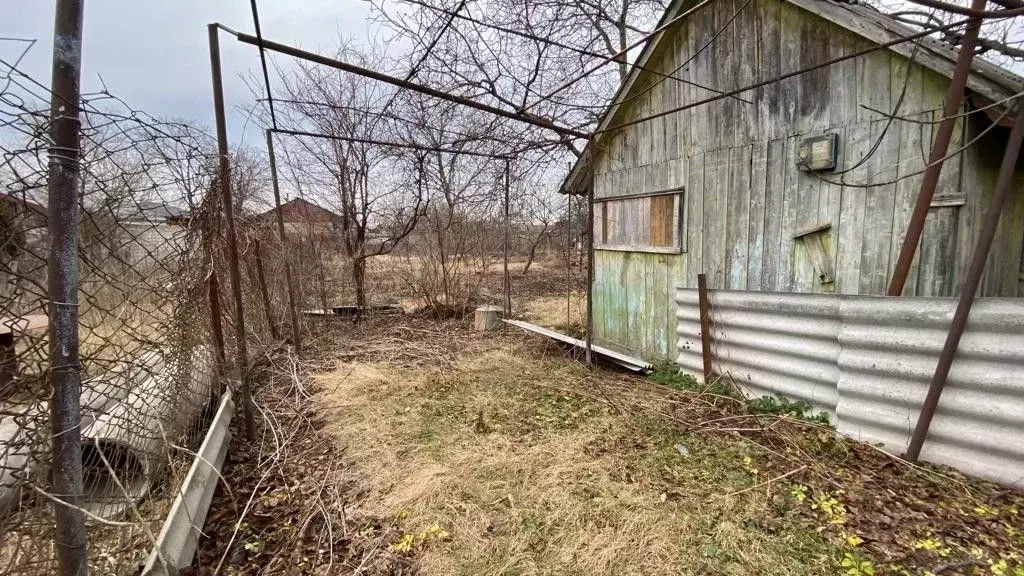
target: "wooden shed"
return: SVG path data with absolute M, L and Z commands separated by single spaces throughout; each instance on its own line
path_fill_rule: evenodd
M 957 54 L 953 47 L 931 36 L 886 47 L 888 42 L 920 32 L 864 5 L 820 0 L 713 0 L 650 40 L 636 61 L 646 71 L 634 66 L 599 125 L 598 131 L 564 183 L 565 192 L 595 194 L 594 334 L 596 343 L 651 359 L 672 357 L 675 344 L 674 287 L 696 287 L 698 273 L 706 273 L 711 289 L 884 295 L 916 197 Z M 956 296 L 994 186 L 1012 117 L 1004 105 L 1024 87 L 1022 79 L 993 64 L 975 58 L 962 112 L 904 295 Z M 994 243 L 981 291 L 983 296 L 1020 296 L 1024 291 L 1022 252 L 1024 245 L 1024 181 L 1019 170 Z M 696 6 L 694 0 L 678 0 L 667 9 L 663 24 Z M 807 72 L 723 98 L 729 92 L 808 68 Z

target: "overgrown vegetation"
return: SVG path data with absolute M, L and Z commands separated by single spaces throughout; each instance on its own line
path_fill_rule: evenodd
M 670 419 L 652 414 L 632 414 L 639 407 L 619 395 L 637 383 L 632 377 L 615 376 L 607 383 L 557 351 L 517 334 L 480 339 L 448 332 L 456 351 L 452 364 L 426 367 L 399 362 L 351 359 L 320 377 L 321 386 L 336 391 L 324 399 L 331 431 L 347 449 L 365 506 L 376 516 L 397 519 L 397 532 L 388 552 L 417 558 L 420 571 L 430 574 L 822 574 L 839 569 L 840 551 L 804 517 L 779 518 L 768 502 L 744 492 L 758 483 L 760 476 L 747 465 L 752 450 L 713 438 L 682 433 Z M 406 346 L 434 349 L 436 344 L 419 341 Z M 446 538 L 429 537 L 440 530 Z
M 1024 541 L 1020 529 L 1022 495 L 942 469 L 912 467 L 874 448 L 841 438 L 800 403 L 761 399 L 749 402 L 732 393 L 722 381 L 709 388 L 666 364 L 644 379 L 583 367 L 548 342 L 515 332 L 479 336 L 456 320 L 433 326 L 408 318 L 399 325 L 364 326 L 338 339 L 342 360 L 318 377 L 328 430 L 346 450 L 349 478 L 366 514 L 395 522 L 381 554 L 406 559 L 423 574 L 928 574 L 1019 574 Z
M 804 401 L 793 401 L 783 397 L 763 396 L 759 398 L 748 400 L 746 404 L 747 410 L 756 414 L 764 414 L 780 416 L 789 416 L 803 421 L 821 424 L 827 426 L 831 424 L 827 413 L 821 412 L 814 413 L 811 405 Z
M 730 398 L 735 397 L 735 392 L 731 385 L 724 379 L 716 379 L 704 385 L 691 375 L 683 373 L 670 360 L 656 365 L 654 369 L 646 377 L 653 382 L 678 390 L 692 391 Z
M 437 320 L 422 314 L 367 318 L 358 325 L 328 319 L 307 343 L 306 360 L 281 364 L 270 385 L 260 384 L 257 402 L 280 437 L 289 437 L 288 454 L 278 454 L 272 430 L 235 457 L 227 470 L 234 497 L 221 493 L 211 515 L 220 529 L 208 526 L 205 557 L 215 564 L 223 557 L 229 573 L 257 573 L 265 566 L 284 572 L 387 575 L 524 574 L 900 575 L 949 574 L 1021 576 L 1023 495 L 946 469 L 912 466 L 873 447 L 842 438 L 800 402 L 743 398 L 725 377 L 705 385 L 665 363 L 644 378 L 583 366 L 554 343 L 512 329 L 484 334 L 470 331 L 468 318 Z M 555 293 L 564 277 L 545 281 L 543 260 L 531 275 L 528 289 L 545 294 L 517 307 L 531 321 L 561 329 L 580 315 L 585 301 Z M 241 523 L 237 519 L 249 494 L 256 494 Z M 237 525 L 238 532 L 226 557 L 223 551 Z
M 752 414 L 762 414 L 780 416 L 788 416 L 802 421 L 820 424 L 826 426 L 830 424 L 828 414 L 821 412 L 814 413 L 811 405 L 806 402 L 780 397 L 763 396 L 755 399 L 746 399 L 739 392 L 726 378 L 720 377 L 707 384 L 700 383 L 696 378 L 679 370 L 675 364 L 669 361 L 658 364 L 647 376 L 650 381 L 676 389 L 732 398 L 744 403 L 747 411 Z

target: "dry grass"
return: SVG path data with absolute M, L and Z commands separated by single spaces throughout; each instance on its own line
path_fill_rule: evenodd
M 416 556 L 423 574 L 589 574 L 827 574 L 838 572 L 836 551 L 814 527 L 796 517 L 780 516 L 761 490 L 729 495 L 757 484 L 743 443 L 682 434 L 672 421 L 631 410 L 644 400 L 626 399 L 642 381 L 598 372 L 599 381 L 583 367 L 525 337 L 510 333 L 484 337 L 462 334 L 454 361 L 423 366 L 384 361 L 345 361 L 317 377 L 328 430 L 345 449 L 364 506 L 369 514 L 396 519 L 399 530 L 390 552 Z M 548 304 L 541 302 L 532 309 L 539 315 Z
M 586 293 L 575 291 L 567 295 L 545 296 L 532 299 L 526 303 L 523 314 L 526 320 L 541 326 L 559 329 L 581 329 L 585 326 L 586 310 Z
M 743 400 L 725 378 L 705 386 L 665 366 L 645 379 L 582 366 L 548 341 L 511 329 L 485 334 L 470 332 L 468 319 L 435 321 L 416 313 L 399 316 L 367 316 L 358 324 L 338 319 L 311 319 L 302 357 L 290 358 L 257 387 L 256 403 L 269 418 L 260 443 L 242 443 L 224 469 L 233 493 L 256 504 L 247 512 L 220 490 L 208 520 L 198 566 L 215 566 L 227 557 L 228 573 L 361 574 L 365 576 L 455 575 L 756 574 L 856 575 L 985 574 L 1024 576 L 1024 493 L 967 478 L 952 470 L 910 465 L 873 447 L 844 439 L 829 427 Z M 564 275 L 542 264 L 527 275 L 513 274 L 513 309 L 526 320 L 572 333 L 583 324 L 585 299 L 579 291 L 570 292 L 567 322 Z M 493 272 L 481 281 L 483 295 L 500 293 L 501 277 Z

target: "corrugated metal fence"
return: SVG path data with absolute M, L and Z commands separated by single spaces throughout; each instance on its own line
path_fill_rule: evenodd
M 840 432 L 867 442 L 881 443 L 886 450 L 899 454 L 906 450 L 957 303 L 953 298 L 898 298 L 732 291 L 710 291 L 714 368 L 717 373 L 729 374 L 752 396 L 773 395 L 806 401 L 819 410 L 828 411 Z M 1024 299 L 989 298 L 976 302 L 921 456 L 926 461 L 950 465 L 976 476 L 1024 487 Z M 679 367 L 698 376 L 702 371 L 697 290 L 680 288 L 677 293 Z

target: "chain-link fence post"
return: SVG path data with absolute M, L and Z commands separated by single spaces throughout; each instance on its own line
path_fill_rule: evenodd
M 78 211 L 80 136 L 79 106 L 84 0 L 57 0 L 55 17 L 50 122 L 49 130 L 51 141 L 48 162 L 48 232 L 50 240 L 48 267 L 51 378 L 52 488 L 57 502 L 55 511 L 57 556 L 60 573 L 67 576 L 87 574 L 87 540 L 84 517 L 80 505 L 83 483 L 80 398 L 81 394 L 78 323 Z
M 226 119 L 223 92 L 218 35 L 218 28 L 216 24 L 209 24 L 208 29 L 209 43 L 219 161 L 218 181 L 222 197 L 222 208 L 225 217 L 227 252 L 232 296 L 234 300 L 235 310 L 236 370 L 239 378 L 247 438 L 251 439 L 255 437 L 255 429 L 251 393 L 248 378 L 248 359 L 239 263 L 239 256 L 230 181 L 229 150 L 227 138 Z
M 281 201 L 272 132 L 268 129 L 266 133 L 267 148 L 269 157 L 269 163 L 274 196 L 277 230 L 285 265 L 285 277 L 288 294 L 288 302 L 293 344 L 297 350 L 301 348 L 300 332 L 296 296 L 296 290 L 292 275 L 284 224 L 284 219 L 281 207 Z

